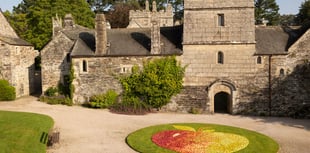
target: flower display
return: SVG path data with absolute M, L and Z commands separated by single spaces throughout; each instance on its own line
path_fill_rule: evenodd
M 230 153 L 238 151 L 247 147 L 249 143 L 248 139 L 242 136 L 236 134 L 220 132 L 216 132 L 207 128 L 200 128 L 197 130 L 191 127 L 187 126 L 180 126 L 174 125 L 175 130 L 167 130 L 156 133 L 152 136 L 152 142 L 161 147 L 181 153 Z

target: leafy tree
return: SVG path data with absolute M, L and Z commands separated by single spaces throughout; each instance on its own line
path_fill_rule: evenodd
M 157 59 L 144 63 L 144 69 L 140 72 L 137 68 L 133 68 L 133 73 L 128 77 L 121 79 L 121 82 L 123 86 L 125 98 L 132 97 L 131 99 L 138 99 L 144 103 L 153 107 L 154 108 L 159 108 L 168 103 L 171 97 L 176 94 L 179 93 L 182 87 L 183 79 L 185 68 L 180 66 L 175 57 L 165 57 L 167 58 Z
M 298 12 L 296 20 L 297 23 L 302 25 L 303 24 L 309 23 L 310 21 L 310 0 L 305 0 L 301 5 L 299 10 L 299 14 Z
M 14 29 L 20 37 L 28 41 L 34 45 L 36 49 L 40 49 L 51 39 L 52 33 L 52 23 L 51 18 L 57 14 L 61 17 L 64 17 L 65 14 L 70 13 L 72 14 L 77 24 L 87 27 L 92 28 L 94 27 L 94 14 L 91 10 L 88 4 L 85 0 L 23 0 L 18 6 L 14 7 L 12 13 L 5 13 L 5 15 L 8 19 Z
M 295 15 L 291 14 L 287 15 L 281 15 L 280 18 L 280 24 L 286 26 L 292 26 L 296 25 L 295 19 Z
M 263 19 L 268 20 L 268 25 L 277 25 L 279 24 L 280 14 L 278 13 L 279 9 L 279 7 L 276 2 L 275 0 L 255 0 L 255 16 L 256 24 L 261 24 Z
M 106 17 L 107 19 L 110 23 L 112 28 L 126 28 L 128 26 L 129 22 L 129 12 L 130 10 L 134 10 L 139 9 L 139 5 L 136 3 L 117 3 L 113 6 L 113 10 L 110 11 L 106 13 Z

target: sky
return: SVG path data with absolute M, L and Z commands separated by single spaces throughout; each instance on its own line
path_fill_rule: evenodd
M 282 14 L 297 14 L 299 11 L 299 7 L 300 7 L 302 2 L 304 2 L 304 0 L 276 0 L 277 4 L 279 5 L 280 9 L 279 13 Z M 15 6 L 19 4 L 22 0 L 0 0 L 0 7 L 2 11 L 6 11 L 7 10 L 11 11 L 13 8 L 13 6 Z

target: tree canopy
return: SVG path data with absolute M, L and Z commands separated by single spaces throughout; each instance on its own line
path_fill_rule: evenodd
M 36 49 L 42 49 L 45 44 L 51 39 L 52 33 L 52 17 L 57 15 L 62 18 L 68 13 L 72 14 L 77 24 L 87 27 L 92 28 L 94 27 L 94 14 L 91 10 L 89 4 L 84 0 L 23 0 L 18 6 L 14 7 L 12 13 L 8 12 L 4 13 L 10 23 L 20 37 L 26 40 L 34 45 Z
M 255 0 L 255 18 L 256 24 L 261 24 L 262 22 L 262 20 L 268 20 L 268 25 L 277 25 L 279 24 L 280 16 L 279 12 L 279 7 L 276 2 L 275 0 Z
M 298 15 L 297 13 L 296 21 L 297 23 L 302 25 L 303 24 L 309 23 L 310 21 L 310 0 L 305 0 L 301 5 L 299 11 Z

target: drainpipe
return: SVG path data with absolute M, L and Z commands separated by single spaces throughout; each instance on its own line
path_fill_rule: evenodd
M 272 91 L 271 76 L 271 61 L 272 55 L 269 55 L 269 69 L 268 74 L 269 72 L 268 76 L 269 82 L 269 116 L 271 116 L 271 109 L 272 105 L 271 107 L 272 99 Z

